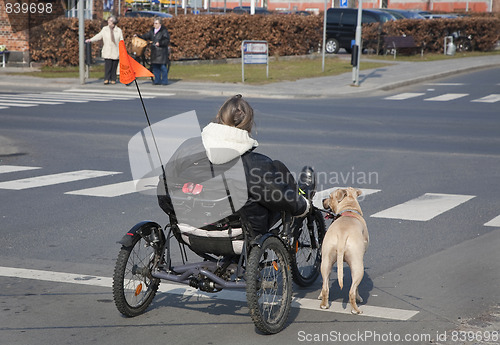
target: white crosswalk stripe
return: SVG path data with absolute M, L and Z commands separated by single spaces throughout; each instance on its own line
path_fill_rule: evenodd
M 391 96 L 390 96 L 383 99 L 390 100 L 404 100 L 417 97 L 418 97 L 426 94 L 424 93 L 403 93 Z
M 50 101 L 38 100 L 16 97 L 9 97 L 1 96 L 0 98 L 0 102 L 18 103 L 31 104 L 37 104 L 56 105 L 63 104 L 63 102 Z
M 140 180 L 129 181 L 108 185 L 67 192 L 64 194 L 75 195 L 89 196 L 102 197 L 115 197 L 153 189 L 156 189 L 158 182 L 158 177 L 151 178 L 139 181 Z
M 336 190 L 342 188 L 346 188 L 344 187 L 333 187 L 335 188 L 324 189 L 326 190 L 317 191 L 312 200 L 314 205 L 318 208 L 323 208 L 322 201 L 324 199 L 328 198 L 331 193 Z M 378 192 L 380 192 L 380 190 L 376 189 L 360 188 L 361 192 L 362 190 L 362 196 L 361 194 L 360 199 L 372 194 L 374 194 Z
M 112 94 L 113 96 L 120 95 L 126 95 L 131 96 L 135 98 L 140 98 L 136 89 L 130 89 L 130 91 L 119 91 L 119 93 L 113 89 L 107 90 L 100 90 L 99 93 L 104 94 Z M 141 91 L 142 98 L 164 97 L 168 97 L 176 95 L 173 93 L 162 92 Z M 86 93 L 93 93 L 96 91 L 84 89 L 68 89 L 63 92 L 75 93 L 74 92 L 81 94 Z
M 433 193 L 427 193 L 419 197 L 371 215 L 371 217 L 378 218 L 384 218 L 419 221 L 428 221 L 445 212 L 450 210 L 475 197 L 470 195 L 443 194 Z
M 473 102 L 492 103 L 495 103 L 500 101 L 500 94 L 493 94 L 477 99 L 471 101 Z
M 63 183 L 72 182 L 87 179 L 111 175 L 122 174 L 119 172 L 88 170 L 81 170 L 79 171 L 74 171 L 70 172 L 46 175 L 9 181 L 0 182 L 0 189 L 17 190 L 21 190 L 52 185 Z
M 469 94 L 459 93 L 449 93 L 438 96 L 424 99 L 424 101 L 448 101 L 455 100 L 466 96 Z
M 0 173 L 8 173 L 22 171 L 33 170 L 38 169 L 42 169 L 39 167 L 21 166 L 9 165 L 0 165 Z
M 38 105 L 36 104 L 26 104 L 20 103 L 8 102 L 4 102 L 0 101 L 0 106 L 7 107 L 34 107 Z
M 466 93 L 447 93 L 440 95 L 423 99 L 425 101 L 435 101 L 444 102 L 456 100 L 470 95 Z M 402 101 L 423 96 L 426 93 L 410 92 L 393 95 L 383 98 L 385 100 Z M 500 102 L 500 94 L 492 94 L 476 99 L 471 99 L 470 102 L 489 103 L 493 103 Z M 430 85 L 435 85 L 433 84 L 427 84 Z
M 487 226 L 496 227 L 500 227 L 500 215 L 496 217 L 483 225 Z
M 132 100 L 140 98 L 137 92 L 116 92 L 112 93 L 103 91 L 87 90 L 65 90 L 67 91 L 21 94 L 0 94 L 0 109 L 6 109 L 12 107 L 34 107 L 40 105 L 60 105 L 66 103 L 85 103 L 93 101 L 94 102 L 105 102 L 123 100 Z M 143 96 L 144 99 L 153 98 L 157 96 L 157 94 L 149 93 Z M 172 94 L 161 94 L 163 96 L 174 95 Z
M 467 84 L 464 83 L 429 83 L 425 85 L 440 86 L 462 86 Z

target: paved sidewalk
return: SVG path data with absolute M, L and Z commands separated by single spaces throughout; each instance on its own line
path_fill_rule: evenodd
M 138 80 L 142 91 L 167 94 L 171 93 L 188 95 L 229 96 L 240 93 L 246 97 L 265 98 L 327 98 L 352 95 L 357 95 L 378 90 L 388 90 L 472 70 L 493 67 L 500 67 L 500 55 L 487 56 L 466 58 L 450 58 L 445 60 L 428 62 L 389 62 L 390 64 L 384 67 L 360 71 L 359 76 L 360 85 L 357 87 L 352 85 L 352 72 L 346 73 L 336 76 L 323 77 L 306 79 L 290 82 L 281 82 L 264 85 L 248 85 L 241 83 L 221 83 L 174 81 L 167 86 L 155 86 L 147 79 Z M 51 79 L 22 76 L 14 76 L 6 74 L 20 69 L 6 67 L 8 68 L 0 68 L 0 86 L 15 86 L 19 88 L 24 85 L 28 88 L 41 90 L 48 87 L 63 89 L 79 89 L 104 90 L 108 91 L 114 88 L 121 90 L 135 90 L 135 87 L 120 84 L 104 86 L 102 80 L 94 79 L 87 80 L 85 85 L 81 85 L 78 79 L 66 78 Z

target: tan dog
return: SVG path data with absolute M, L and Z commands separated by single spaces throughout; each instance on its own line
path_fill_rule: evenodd
M 323 205 L 325 209 L 329 208 L 340 217 L 331 224 L 324 238 L 322 246 L 322 253 L 321 272 L 323 280 L 322 290 L 318 299 L 322 299 L 320 306 L 323 310 L 329 308 L 329 278 L 334 263 L 337 262 L 338 280 L 340 288 L 343 289 L 343 261 L 347 262 L 351 270 L 352 280 L 352 285 L 349 292 L 349 300 L 352 307 L 351 313 L 360 314 L 361 310 L 357 306 L 356 301 L 361 302 L 363 301 L 358 292 L 358 287 L 364 275 L 364 269 L 363 258 L 369 242 L 369 237 L 367 227 L 357 199 L 363 193 L 359 190 L 350 187 L 346 189 L 339 189 L 331 193 L 329 199 L 323 200 Z

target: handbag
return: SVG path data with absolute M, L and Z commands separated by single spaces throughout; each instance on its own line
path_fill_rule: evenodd
M 136 36 L 132 38 L 132 53 L 137 56 L 142 56 L 144 51 L 148 44 L 148 42 L 147 41 Z

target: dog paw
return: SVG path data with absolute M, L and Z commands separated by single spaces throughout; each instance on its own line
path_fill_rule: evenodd
M 357 315 L 362 314 L 362 311 L 360 310 L 357 311 L 353 309 L 352 308 L 351 313 Z
M 329 309 L 329 305 L 325 305 L 321 304 L 320 307 L 322 309 Z

